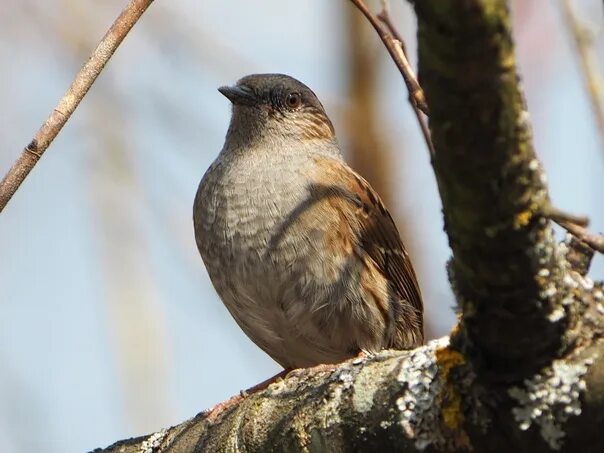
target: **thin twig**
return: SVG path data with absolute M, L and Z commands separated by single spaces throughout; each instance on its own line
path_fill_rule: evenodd
M 377 63 L 383 55 L 375 52 L 375 47 L 372 41 L 374 30 L 366 25 L 366 18 L 348 4 L 346 10 L 346 40 L 351 42 L 347 50 L 349 103 L 356 107 L 346 109 L 346 123 L 349 137 L 348 150 L 348 157 L 352 166 L 364 176 L 380 194 L 387 205 L 393 203 L 391 178 L 393 169 L 390 145 L 380 129 L 381 125 L 377 113 L 378 97 L 375 93 L 379 85 L 379 75 L 380 69 Z M 401 234 L 404 238 L 404 227 Z
M 405 46 L 401 36 L 394 26 L 390 18 L 389 11 L 389 7 L 387 1 L 382 1 L 382 10 L 377 16 L 373 15 L 366 5 L 363 0 L 351 0 L 353 4 L 357 7 L 372 25 L 380 37 L 403 77 L 409 93 L 409 100 L 413 109 L 431 156 L 434 156 L 435 150 L 429 129 L 425 119 L 422 114 L 428 115 L 428 108 L 423 91 L 417 80 L 406 55 Z M 381 20 L 387 28 L 385 30 L 380 22 Z
M 577 215 L 565 212 L 551 205 L 547 205 L 549 206 L 544 207 L 543 214 L 545 216 L 557 223 L 560 224 L 560 222 L 569 222 L 582 227 L 587 227 L 589 224 L 589 217 Z
M 387 28 L 391 35 L 395 38 L 398 49 L 402 55 L 401 58 L 412 85 L 414 92 L 421 94 L 421 99 L 425 102 L 423 91 L 408 61 L 406 47 L 403 38 L 396 28 L 390 16 L 390 8 L 388 0 L 381 0 L 382 10 L 378 13 L 377 17 Z M 429 149 L 430 155 L 434 157 L 435 151 L 431 136 L 425 117 L 420 112 L 420 108 L 411 101 L 415 115 L 419 124 L 425 141 Z M 411 90 L 408 86 L 410 99 L 413 95 Z M 425 110 L 422 113 L 428 114 L 427 105 Z
M 594 48 L 591 44 L 588 32 L 580 22 L 571 5 L 569 0 L 561 0 L 562 12 L 566 25 L 570 32 L 578 52 L 579 60 L 586 88 L 594 116 L 602 139 L 604 140 L 604 107 L 601 96 L 601 77 L 597 61 L 597 56 Z
M 421 94 L 421 99 L 425 101 L 425 98 L 421 86 L 417 80 L 411 66 L 408 61 L 406 47 L 403 39 L 393 22 L 390 15 L 390 8 L 388 0 L 381 0 L 382 10 L 377 16 L 377 17 L 387 28 L 390 33 L 395 39 L 397 42 L 397 46 L 400 47 L 401 59 L 404 63 L 405 68 L 414 88 L 415 92 Z M 420 112 L 419 108 L 412 103 L 413 109 L 420 127 L 422 134 L 432 156 L 434 156 L 435 151 L 428 126 L 425 119 Z M 423 113 L 428 114 L 427 108 Z M 410 98 L 412 95 L 410 90 L 410 92 Z
M 398 57 L 398 64 L 400 64 L 400 69 L 409 91 L 411 97 L 419 109 L 427 115 L 428 113 L 428 109 L 423 91 L 407 58 L 405 45 L 400 35 L 393 25 L 388 16 L 381 12 L 377 17 L 382 21 L 384 21 L 383 17 L 388 17 L 387 22 L 384 22 L 388 29 L 391 35 L 388 39 L 392 41 L 392 45 Z
M 425 118 L 422 114 L 418 108 L 413 108 L 416 117 L 421 130 L 423 136 L 429 151 L 431 157 L 433 158 L 435 155 L 435 150 L 434 145 L 431 138 L 431 133 Z
M 604 236 L 590 233 L 585 229 L 589 224 L 589 219 L 585 216 L 579 216 L 565 212 L 551 205 L 547 205 L 543 211 L 543 215 L 565 229 L 571 234 L 586 244 L 594 250 L 604 254 Z
M 351 0 L 354 5 L 361 11 L 372 25 L 380 37 L 397 66 L 407 86 L 413 103 L 423 112 L 428 115 L 428 108 L 421 88 L 414 75 L 402 49 L 402 42 L 391 35 L 387 30 L 383 28 L 379 20 L 368 8 L 363 0 Z M 399 45 L 396 44 L 398 41 Z
M 390 8 L 388 0 L 382 0 L 381 3 L 382 10 L 378 13 L 377 17 L 387 28 L 394 38 L 401 42 L 402 48 L 406 58 L 407 51 L 402 37 L 396 28 L 391 18 L 390 13 Z
M 77 74 L 70 87 L 35 135 L 31 142 L 25 147 L 20 156 L 0 183 L 0 212 L 1 212 L 54 139 L 73 113 L 117 48 L 134 25 L 154 0 L 131 0 L 120 14 L 100 42 L 90 57 Z
M 585 243 L 594 250 L 600 253 L 604 254 L 604 235 L 599 235 L 593 234 L 589 232 L 584 228 L 571 222 L 561 220 L 556 222 L 570 233 Z

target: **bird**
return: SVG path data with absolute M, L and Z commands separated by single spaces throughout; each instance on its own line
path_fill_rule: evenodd
M 332 123 L 315 93 L 301 82 L 285 74 L 253 74 L 241 78 L 234 86 L 224 86 L 217 89 L 232 103 L 232 114 L 222 150 L 201 179 L 193 204 L 193 221 L 196 244 L 215 290 L 238 325 L 249 338 L 286 370 L 338 363 L 361 354 L 374 354 L 384 349 L 413 349 L 423 343 L 423 305 L 419 286 L 411 261 L 392 218 L 381 199 L 368 182 L 345 163 Z

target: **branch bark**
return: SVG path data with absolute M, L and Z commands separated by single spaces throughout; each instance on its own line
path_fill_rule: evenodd
M 238 404 L 200 414 L 181 424 L 150 435 L 118 442 L 105 449 L 97 449 L 95 453 L 283 452 L 313 452 L 394 451 L 411 452 L 462 451 L 467 450 L 509 453 L 509 451 L 540 452 L 562 447 L 564 451 L 599 452 L 604 446 L 604 441 L 597 428 L 603 421 L 604 359 L 601 353 L 604 342 L 600 340 L 576 355 L 554 362 L 526 382 L 511 386 L 484 387 L 468 359 L 447 345 L 447 337 L 411 351 L 387 351 L 363 361 L 350 360 L 331 372 L 313 369 L 296 371 L 284 380 L 271 385 L 264 391 L 244 398 Z M 588 395 L 583 402 L 578 397 Z
M 154 0 L 131 0 L 112 25 L 87 61 L 80 70 L 69 88 L 30 142 L 23 150 L 20 156 L 0 183 L 0 213 L 2 211 L 51 143 L 71 116 L 102 70 L 133 26 Z
M 430 124 L 436 152 L 433 162 L 444 210 L 445 224 L 453 254 L 450 266 L 450 274 L 464 318 L 458 337 L 460 346 L 466 353 L 478 356 L 495 379 L 521 379 L 532 373 L 564 351 L 572 342 L 574 327 L 580 316 L 580 304 L 574 304 L 572 289 L 564 285 L 565 261 L 559 252 L 549 222 L 543 214 L 549 203 L 544 174 L 533 150 L 526 106 L 518 82 L 507 6 L 505 1 L 475 0 L 443 4 L 439 2 L 415 2 L 418 18 L 419 70 L 431 112 Z
M 410 351 L 387 351 L 363 361 L 352 360 L 327 373 L 324 369 L 301 370 L 260 392 L 202 414 L 182 424 L 147 437 L 120 442 L 103 451 L 189 452 L 196 451 L 487 451 L 491 452 L 604 451 L 604 438 L 598 430 L 604 421 L 603 288 L 572 269 L 566 257 L 567 247 L 557 245 L 546 214 L 549 204 L 544 174 L 533 150 L 528 117 L 516 70 L 508 6 L 504 0 L 462 0 L 454 2 L 420 0 L 414 2 L 418 23 L 419 71 L 430 113 L 430 123 L 435 149 L 433 164 L 443 204 L 446 229 L 453 254 L 449 268 L 462 316 L 452 336 Z

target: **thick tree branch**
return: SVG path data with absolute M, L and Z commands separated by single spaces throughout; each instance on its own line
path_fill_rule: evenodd
M 76 76 L 70 87 L 35 135 L 31 142 L 25 147 L 20 156 L 0 183 L 0 212 L 1 212 L 38 161 L 73 113 L 115 51 L 134 25 L 154 0 L 131 0 L 128 5 L 120 14 L 87 61 Z
M 604 378 L 604 360 L 601 341 L 561 361 L 555 362 L 524 383 L 502 387 L 486 388 L 478 380 L 477 375 L 463 355 L 451 349 L 444 338 L 412 351 L 386 351 L 370 359 L 348 361 L 333 371 L 297 370 L 285 379 L 222 410 L 201 413 L 186 422 L 151 435 L 119 442 L 95 453 L 272 452 L 399 451 L 403 452 L 466 451 L 498 452 L 521 451 L 539 453 L 563 446 L 565 451 L 598 452 L 604 448 L 604 439 L 596 429 L 585 433 L 584 426 L 597 426 L 604 421 L 604 399 L 592 397 L 579 401 L 585 387 L 589 395 L 601 395 Z
M 571 234 L 568 234 L 564 242 L 568 246 L 568 251 L 566 257 L 572 269 L 582 276 L 586 276 L 590 268 L 594 253 L 593 248 L 581 240 Z
M 457 345 L 469 354 L 496 379 L 519 379 L 531 373 L 563 352 L 573 342 L 574 328 L 581 315 L 581 304 L 576 304 L 572 289 L 564 283 L 568 264 L 558 248 L 549 222 L 543 214 L 549 203 L 544 174 L 533 150 L 528 115 L 516 71 L 509 12 L 505 1 L 487 0 L 466 0 L 457 2 L 417 1 L 415 7 L 418 18 L 419 70 L 430 111 L 430 124 L 436 152 L 433 163 L 444 208 L 445 224 L 453 254 L 450 267 L 451 277 L 464 318 Z

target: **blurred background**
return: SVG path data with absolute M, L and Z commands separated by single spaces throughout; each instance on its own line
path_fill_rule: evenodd
M 134 28 L 81 105 L 0 217 L 0 452 L 81 452 L 177 423 L 275 374 L 280 368 L 243 335 L 215 295 L 197 251 L 192 230 L 192 202 L 199 180 L 222 146 L 231 106 L 215 89 L 252 72 L 285 72 L 307 83 L 323 100 L 351 164 L 367 177 L 387 201 L 415 263 L 424 296 L 428 337 L 445 335 L 454 323 L 453 301 L 444 266 L 450 254 L 443 228 L 440 203 L 426 148 L 410 108 L 402 79 L 371 28 L 347 0 L 230 0 L 157 0 Z M 559 208 L 591 216 L 591 231 L 603 231 L 602 184 L 604 177 L 604 131 L 586 87 L 564 1 L 532 2 L 517 0 L 513 4 L 518 58 L 533 122 L 536 147 L 548 173 L 552 198 Z M 0 0 L 0 172 L 5 173 L 62 95 L 79 69 L 127 0 Z M 593 36 L 593 45 L 586 41 L 595 63 L 602 54 L 602 1 L 580 0 L 571 2 L 582 28 Z M 392 15 L 407 43 L 413 66 L 416 61 L 414 17 L 405 0 L 392 1 Z M 596 258 L 591 274 L 603 276 L 604 260 Z

